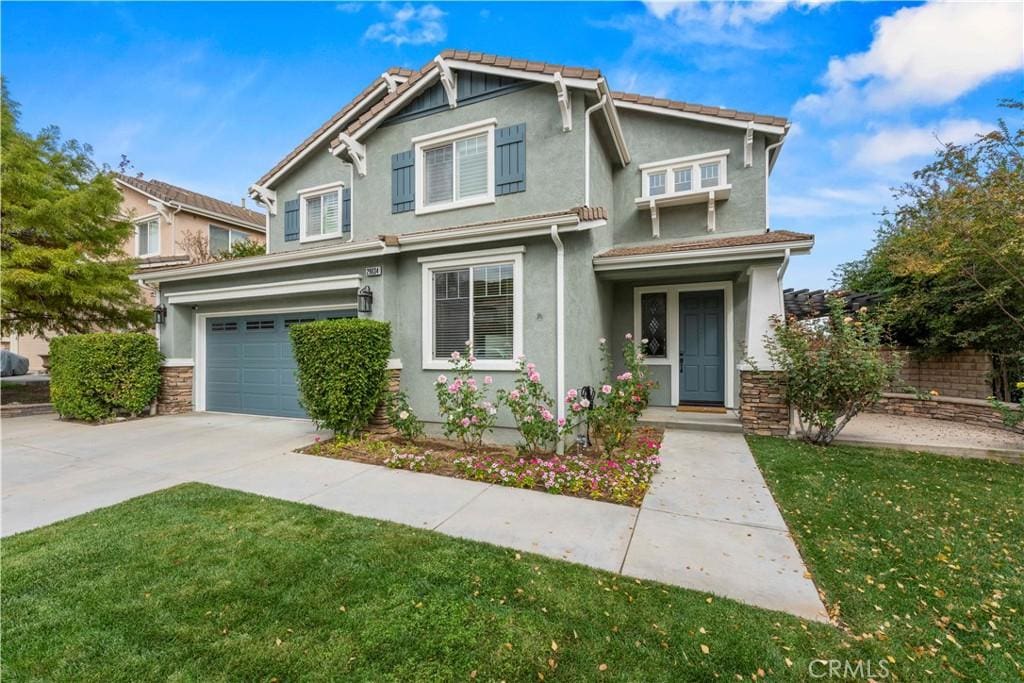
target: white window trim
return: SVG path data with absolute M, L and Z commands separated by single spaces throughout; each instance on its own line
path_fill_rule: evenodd
M 724 349 L 725 358 L 724 367 L 724 405 L 728 408 L 736 408 L 734 394 L 736 367 L 734 335 L 733 283 L 729 281 L 650 286 L 634 288 L 634 339 L 642 339 L 640 302 L 642 293 L 666 293 L 667 352 L 665 358 L 645 358 L 645 364 L 651 366 L 670 366 L 670 401 L 673 406 L 678 405 L 680 392 L 679 383 L 679 293 L 690 291 L 708 291 L 719 290 L 723 291 L 723 305 L 725 310 Z
M 415 215 L 420 215 L 479 205 L 495 203 L 495 169 L 494 136 L 497 123 L 497 118 L 488 119 L 412 138 L 414 149 Z M 487 181 L 485 194 L 438 204 L 426 204 L 426 178 L 424 170 L 424 155 L 427 150 L 465 138 L 473 137 L 481 134 L 487 134 Z M 458 183 L 457 172 L 454 162 L 457 158 L 453 151 L 453 197 Z
M 637 201 L 651 199 L 659 201 L 669 198 L 705 194 L 728 187 L 727 172 L 729 149 L 648 163 L 640 165 L 642 179 L 641 196 Z M 715 187 L 701 187 L 701 166 L 717 161 L 719 165 L 719 181 Z M 691 190 L 675 192 L 674 188 L 674 172 L 685 168 L 691 168 Z M 667 192 L 657 195 L 650 195 L 649 177 L 665 172 L 666 178 L 665 187 Z
M 137 219 L 135 223 L 135 248 L 136 256 L 141 258 L 146 257 L 158 256 L 160 254 L 161 236 L 161 220 L 158 214 L 141 220 Z M 155 221 L 157 226 L 156 233 L 156 249 L 152 251 L 152 245 L 147 243 L 151 250 L 143 254 L 140 249 L 140 241 L 139 237 L 141 228 L 143 224 L 147 224 Z
M 315 242 L 332 239 L 338 239 L 343 237 L 343 190 L 346 184 L 342 181 L 338 181 L 298 190 L 297 194 L 300 204 L 299 243 Z M 329 194 L 332 190 L 336 192 L 338 199 L 339 222 L 337 231 L 321 235 L 307 236 L 307 212 L 306 201 L 309 197 Z
M 445 255 L 419 258 L 422 268 L 421 296 L 422 304 L 422 367 L 426 370 L 448 370 L 451 366 L 446 359 L 433 359 L 434 323 L 434 307 L 432 277 L 433 271 L 462 267 L 472 267 L 502 263 L 513 263 L 513 345 L 512 358 L 505 360 L 478 360 L 473 366 L 475 370 L 512 371 L 516 369 L 517 359 L 523 352 L 523 304 L 524 300 L 523 265 L 524 246 L 513 247 L 464 253 L 457 257 Z

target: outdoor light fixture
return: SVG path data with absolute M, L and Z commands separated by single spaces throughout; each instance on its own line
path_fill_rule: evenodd
M 154 325 L 164 325 L 166 321 L 167 310 L 166 306 L 161 304 L 153 308 L 154 320 Z
M 359 313 L 364 313 L 368 314 L 372 312 L 372 305 L 373 297 L 371 288 L 368 286 L 363 286 L 358 290 L 357 297 L 357 309 Z
M 594 409 L 594 403 L 596 395 L 595 389 L 591 386 L 587 385 L 580 388 L 579 392 L 580 398 L 587 400 L 587 411 Z M 581 446 L 588 447 L 592 446 L 592 442 L 590 438 L 590 433 L 589 416 L 585 419 L 586 425 L 586 431 L 584 435 L 581 435 Z

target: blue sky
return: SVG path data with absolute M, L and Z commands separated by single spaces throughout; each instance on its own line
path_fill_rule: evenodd
M 814 255 L 793 260 L 786 286 L 826 287 L 834 265 L 859 256 L 869 245 L 891 188 L 928 160 L 941 139 L 960 142 L 991 126 L 1002 113 L 996 101 L 1024 92 L 1024 6 L 1020 2 L 983 4 L 841 3 L 815 0 L 784 3 L 287 3 L 2 3 L 2 72 L 23 113 L 22 126 L 31 131 L 56 123 L 66 135 L 94 145 L 97 161 L 115 164 L 123 152 L 144 174 L 236 202 L 247 186 L 390 64 L 418 68 L 444 46 L 602 69 L 613 88 L 790 117 L 795 124 L 771 179 L 771 226 L 813 232 L 818 238 Z

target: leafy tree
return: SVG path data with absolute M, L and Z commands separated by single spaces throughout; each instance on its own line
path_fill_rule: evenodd
M 190 231 L 176 244 L 184 251 L 189 260 L 190 264 L 200 264 L 260 255 L 264 255 L 266 251 L 265 245 L 248 239 L 235 242 L 229 249 L 212 253 L 210 247 L 209 239 L 199 231 Z
M 896 340 L 935 354 L 969 347 L 991 352 L 996 362 L 995 383 L 1005 399 L 1013 392 L 1013 376 L 1024 368 L 1024 132 L 1019 123 L 1014 130 L 1001 118 L 996 129 L 966 144 L 944 144 L 933 162 L 913 174 L 913 180 L 895 190 L 896 209 L 884 215 L 874 246 L 863 259 L 840 266 L 836 278 L 844 289 L 884 293 L 883 319 Z M 1004 101 L 1001 105 L 1017 113 L 1024 109 L 1022 102 Z
M 132 235 L 133 224 L 120 214 L 121 195 L 107 172 L 91 160 L 91 148 L 74 140 L 62 141 L 57 127 L 48 127 L 34 137 L 18 128 L 19 110 L 3 83 L 0 151 L 4 163 L 0 180 L 0 218 L 4 227 L 0 239 L 0 304 L 2 308 L 0 323 L 4 334 L 65 334 L 117 329 L 148 327 L 152 315 L 143 302 L 138 285 L 129 279 L 135 264 L 122 253 L 122 244 Z

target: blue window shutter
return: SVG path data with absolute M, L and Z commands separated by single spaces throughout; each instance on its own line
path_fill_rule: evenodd
M 352 227 L 351 222 L 351 188 L 344 188 L 342 192 L 342 224 L 341 228 L 343 234 L 351 234 Z
M 495 195 L 502 195 L 525 191 L 526 187 L 525 182 L 526 164 L 525 154 L 525 122 L 520 124 L 495 130 Z
M 392 213 L 399 213 L 413 210 L 415 206 L 415 191 L 414 152 L 410 150 L 392 155 Z
M 284 241 L 294 241 L 299 239 L 299 199 L 284 202 Z

